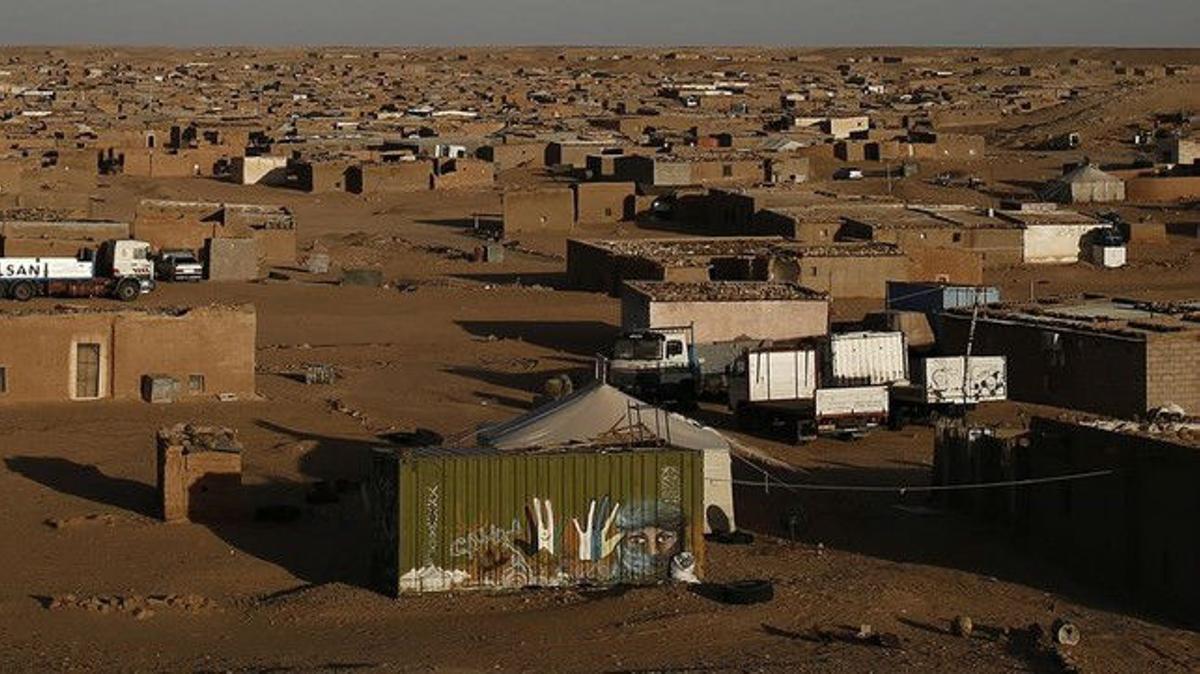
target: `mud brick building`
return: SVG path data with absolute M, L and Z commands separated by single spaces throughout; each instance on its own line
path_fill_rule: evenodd
M 621 297 L 622 328 L 632 330 L 660 327 L 692 326 L 696 343 L 728 341 L 747 336 L 765 339 L 791 339 L 829 334 L 829 302 L 827 295 L 790 283 L 748 282 L 643 282 L 627 282 Z
M 767 271 L 762 259 L 771 251 L 771 246 L 785 243 L 782 238 L 775 237 L 644 239 L 623 241 L 567 239 L 567 274 L 570 285 L 576 289 L 606 292 L 614 296 L 620 295 L 623 282 L 633 280 L 690 282 L 714 280 L 766 280 Z M 732 279 L 721 272 L 732 273 Z
M 288 158 L 283 156 L 249 156 L 247 157 L 233 157 L 230 161 L 230 177 L 233 182 L 243 185 L 257 184 L 273 186 L 282 186 L 287 184 L 287 170 Z
M 635 186 L 631 183 L 579 183 L 573 186 L 576 211 L 576 221 L 581 224 L 602 223 L 612 223 L 631 220 L 636 216 L 636 205 Z
M 533 142 L 517 143 L 501 143 L 482 146 L 476 151 L 476 156 L 481 159 L 492 163 L 496 171 L 502 171 L 523 166 L 539 165 L 544 163 L 548 144 Z
M 242 447 L 232 430 L 215 427 L 197 427 L 186 423 L 159 430 L 157 437 L 157 490 L 161 518 L 167 522 L 209 522 L 234 519 L 244 514 L 245 506 L 242 489 Z
M 707 238 L 650 239 L 622 241 L 590 241 L 569 239 L 567 250 L 567 276 L 573 287 L 619 294 L 621 282 L 634 280 L 690 282 L 707 281 L 764 281 L 794 283 L 837 298 L 883 298 L 887 280 L 943 280 L 949 282 L 979 283 L 979 266 L 969 259 L 950 273 L 934 273 L 925 267 L 948 269 L 934 256 L 924 256 L 915 261 L 894 245 L 872 242 L 811 246 L 793 243 L 777 237 L 713 237 Z
M 860 209 L 845 216 L 835 235 L 838 240 L 869 240 L 893 243 L 905 250 L 916 247 L 954 248 L 973 251 L 978 254 L 985 267 L 994 267 L 1019 264 L 1023 261 L 1025 229 L 1020 223 L 1008 218 L 998 217 L 996 212 L 960 206 Z
M 444 158 L 435 161 L 431 178 L 431 188 L 438 190 L 468 188 L 481 188 L 490 187 L 495 181 L 495 168 L 493 164 L 479 159 L 461 157 L 459 158 Z
M 132 229 L 133 238 L 146 241 L 156 250 L 179 249 L 200 253 L 209 249 L 210 240 L 226 238 L 254 240 L 257 248 L 255 255 L 260 265 L 292 265 L 296 258 L 296 239 L 295 222 L 290 211 L 280 206 L 248 204 L 229 204 L 157 200 L 143 200 L 138 205 Z
M 1150 410 L 1173 404 L 1192 414 L 1200 413 L 1200 304 L 1153 304 L 1093 297 L 1045 300 L 1037 304 L 990 307 L 980 312 L 971 353 L 982 355 L 1003 355 L 1008 358 L 1009 396 L 1014 400 L 1054 406 L 1124 418 L 1142 417 Z M 964 353 L 972 315 L 969 310 L 954 310 L 940 314 L 944 347 L 950 353 Z
M 125 222 L 94 220 L 65 220 L 59 221 L 37 220 L 10 220 L 0 222 L 0 254 L 9 257 L 74 257 L 80 250 L 87 249 L 95 250 L 103 241 L 113 239 L 127 239 L 130 235 L 130 224 Z
M 345 187 L 347 191 L 365 195 L 428 190 L 431 186 L 433 170 L 433 160 L 425 159 L 418 159 L 411 161 L 402 161 L 378 163 L 367 163 L 356 166 L 352 166 L 347 169 Z
M 511 236 L 522 232 L 569 231 L 575 225 L 575 203 L 573 190 L 565 188 L 554 188 L 508 191 L 503 194 L 503 225 L 505 236 Z
M 352 167 L 359 165 L 359 160 L 351 158 L 310 158 L 293 160 L 288 165 L 289 183 L 303 191 L 313 193 L 336 192 L 346 191 Z
M 253 305 L 95 310 L 58 307 L 46 310 L 8 309 L 0 311 L 0 324 L 7 339 L 0 341 L 0 403 L 79 401 L 107 399 L 133 400 L 141 397 L 143 376 L 155 375 L 171 376 L 180 383 L 181 400 L 213 397 L 221 393 L 247 397 L 255 395 L 256 315 Z
M 859 244 L 834 244 L 822 246 L 791 245 L 778 247 L 768 262 L 768 280 L 793 282 L 837 298 L 881 298 L 885 296 L 887 280 L 916 280 L 924 275 L 913 273 L 913 263 L 897 246 L 871 242 Z

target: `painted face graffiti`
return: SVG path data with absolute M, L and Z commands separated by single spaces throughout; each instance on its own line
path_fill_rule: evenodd
M 678 504 L 662 500 L 638 502 L 628 506 L 606 497 L 590 500 L 582 516 L 572 516 L 565 526 L 555 523 L 561 516 L 549 499 L 533 498 L 524 510 L 525 521 L 515 520 L 506 528 L 490 524 L 469 530 L 452 541 L 448 549 L 452 556 L 465 562 L 458 570 L 469 580 L 455 579 L 456 583 L 467 582 L 480 585 L 557 585 L 573 581 L 604 583 L 662 581 L 672 578 L 672 560 L 688 554 L 685 538 L 685 519 Z
M 671 559 L 683 550 L 684 519 L 678 507 L 672 504 L 657 502 L 652 502 L 625 509 L 618 520 L 618 528 L 622 536 L 619 550 L 621 574 L 631 580 L 668 577 Z

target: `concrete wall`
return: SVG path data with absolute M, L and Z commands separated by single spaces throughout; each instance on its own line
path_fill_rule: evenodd
M 254 396 L 256 317 L 253 306 L 205 307 L 188 309 L 179 314 L 127 310 L 115 311 L 30 313 L 0 313 L 0 327 L 8 337 L 0 342 L 0 366 L 6 369 L 7 392 L 0 394 L 0 404 L 23 402 L 55 402 L 75 399 L 76 344 L 95 343 L 100 345 L 100 398 L 140 399 L 142 375 L 163 374 L 178 378 L 183 396 L 211 396 L 221 393 Z M 189 394 L 189 375 L 203 375 L 206 390 Z
M 622 328 L 628 330 L 653 327 L 694 325 L 695 337 L 698 344 L 733 340 L 742 337 L 765 339 L 789 339 L 828 334 L 828 301 L 819 300 L 745 301 L 723 302 L 707 301 L 655 302 L 638 293 L 626 290 L 622 295 Z
M 1028 264 L 1047 263 L 1072 263 L 1080 260 L 1084 250 L 1083 243 L 1084 237 L 1093 231 L 1104 227 L 1103 222 L 1094 224 L 1066 225 L 1027 225 L 1024 231 L 1023 242 L 1023 262 Z
M 259 244 L 254 238 L 213 238 L 206 241 L 205 256 L 208 279 L 212 281 L 249 281 L 261 278 Z
M 1148 408 L 1156 408 L 1171 404 L 1179 405 L 1190 415 L 1200 415 L 1200 335 L 1194 332 L 1155 334 L 1146 347 L 1147 392 L 1146 403 Z
M 287 183 L 287 170 L 288 158 L 281 156 L 256 156 L 252 157 L 235 157 L 231 159 L 231 171 L 234 182 L 244 185 L 255 184 L 278 186 Z
M 1195 583 L 1195 570 L 1200 567 L 1200 537 L 1195 526 L 1182 525 L 1200 518 L 1200 502 L 1195 497 L 1195 485 L 1200 479 L 1200 457 L 1195 448 L 1165 435 L 1152 437 L 1035 416 L 1026 437 L 1008 442 L 987 435 L 970 440 L 947 429 L 939 434 L 935 451 L 934 484 L 1033 479 L 1107 470 L 1113 474 L 1029 488 L 1018 487 L 946 493 L 941 499 L 953 508 L 975 514 L 1012 533 L 1021 547 L 1060 564 L 1072 577 L 1092 584 L 1142 610 L 1157 610 L 1174 619 L 1189 622 L 1200 620 L 1200 584 Z
M 1009 399 L 1126 418 L 1141 416 L 1152 406 L 1148 393 L 1148 346 L 1146 341 L 1136 336 L 1127 337 L 982 318 L 977 323 L 973 353 L 980 355 L 1002 355 L 1007 357 Z M 964 353 L 971 317 L 943 314 L 939 319 L 944 343 L 941 348 L 948 353 Z M 1058 347 L 1051 346 L 1054 334 L 1058 335 Z

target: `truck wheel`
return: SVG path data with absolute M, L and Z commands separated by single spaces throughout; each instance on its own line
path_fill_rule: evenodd
M 739 404 L 734 411 L 734 415 L 735 425 L 738 430 L 745 431 L 752 429 L 752 421 L 750 411 L 746 404 Z
M 23 302 L 28 301 L 33 298 L 36 293 L 33 284 L 27 281 L 23 281 L 15 284 L 11 289 L 11 297 L 16 300 Z
M 8 286 L 7 282 L 0 281 L 0 298 L 4 298 L 8 297 Z
M 129 302 L 135 300 L 140 293 L 140 284 L 137 280 L 131 279 L 122 279 L 117 285 L 114 292 L 114 296 L 119 300 L 125 302 Z

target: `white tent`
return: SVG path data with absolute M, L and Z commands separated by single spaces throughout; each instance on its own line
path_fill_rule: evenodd
M 703 451 L 704 455 L 706 531 L 735 528 L 732 492 L 731 445 L 725 437 L 715 430 L 687 417 L 645 403 L 605 383 L 595 382 L 568 396 L 504 423 L 478 430 L 477 439 L 481 445 L 504 450 L 562 447 L 576 444 L 611 445 L 658 440 L 670 447 Z
M 1085 203 L 1122 201 L 1126 198 L 1124 181 L 1097 168 L 1093 165 L 1085 163 L 1050 183 L 1042 194 L 1045 198 L 1062 203 Z

